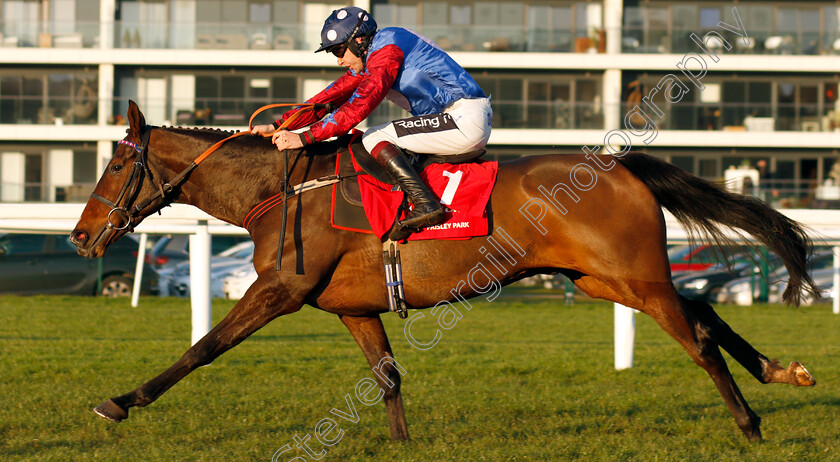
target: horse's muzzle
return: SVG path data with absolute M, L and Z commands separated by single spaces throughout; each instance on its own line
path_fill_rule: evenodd
M 80 256 L 85 257 L 92 257 L 92 249 L 85 247 L 90 239 L 89 234 L 85 231 L 76 229 L 71 232 L 70 238 L 70 242 L 77 247 L 77 252 Z

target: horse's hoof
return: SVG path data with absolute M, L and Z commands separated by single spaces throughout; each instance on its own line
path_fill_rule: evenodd
M 119 406 L 111 399 L 109 399 L 92 410 L 98 415 L 108 420 L 115 422 L 120 422 L 128 417 L 127 409 L 125 410 Z
M 801 363 L 797 362 L 792 362 L 788 369 L 794 381 L 794 385 L 799 386 L 812 386 L 817 383 L 813 377 Z

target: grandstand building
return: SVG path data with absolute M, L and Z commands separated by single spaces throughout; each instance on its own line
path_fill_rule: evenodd
M 596 1 L 360 0 L 350 3 L 327 3 L 303 0 L 0 0 L 0 202 L 80 202 L 86 199 L 119 140 L 125 136 L 125 115 L 129 98 L 137 101 L 148 122 L 159 125 L 209 126 L 243 130 L 253 109 L 271 102 L 301 102 L 344 72 L 329 53 L 315 54 L 323 21 L 333 9 L 350 4 L 370 10 L 381 27 L 406 26 L 435 41 L 473 74 L 492 99 L 495 125 L 486 156 L 495 159 L 546 153 L 572 153 L 601 146 L 600 152 L 621 152 L 628 144 L 708 179 L 723 179 L 730 168 L 749 167 L 760 171 L 761 189 L 755 191 L 779 207 L 821 207 L 837 205 L 840 187 L 840 163 L 836 163 L 840 141 L 840 3 L 836 1 L 748 1 L 606 0 Z M 371 116 L 371 125 L 402 116 L 402 110 L 386 102 Z

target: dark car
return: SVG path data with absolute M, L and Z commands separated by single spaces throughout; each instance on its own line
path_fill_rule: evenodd
M 735 279 L 747 276 L 753 273 L 759 264 L 759 258 L 746 253 L 742 253 L 735 256 L 735 260 L 730 264 L 720 263 L 705 270 L 699 271 L 684 272 L 674 276 L 673 283 L 679 294 L 692 299 L 716 303 L 718 294 L 726 283 Z M 775 254 L 770 253 L 763 259 L 770 268 L 780 265 L 780 258 Z
M 749 275 L 733 280 L 725 284 L 718 293 L 717 302 L 722 303 L 730 303 L 750 306 L 759 295 L 760 289 L 759 275 Z M 779 261 L 775 266 L 771 266 L 769 274 L 763 277 L 770 286 L 768 297 L 771 303 L 781 302 L 780 298 L 789 277 L 787 268 Z M 834 257 L 831 250 L 826 249 L 817 251 L 807 260 L 807 271 L 813 275 L 815 272 L 832 267 Z
M 710 302 L 716 301 L 718 293 L 724 284 L 732 280 L 743 276 L 752 272 L 754 264 L 750 262 L 737 262 L 730 267 L 726 265 L 717 265 L 702 271 L 695 271 L 680 274 L 673 278 L 673 283 L 679 294 L 692 299 Z
M 115 297 L 131 295 L 137 258 L 138 244 L 134 239 L 124 238 L 110 245 L 104 257 L 100 260 L 81 257 L 67 235 L 21 234 L 0 234 L 0 293 L 29 294 L 55 294 L 102 295 Z M 141 285 L 141 293 L 158 294 L 158 276 L 156 270 L 149 265 L 145 265 Z M 97 293 L 100 261 L 101 265 L 101 286 Z
M 156 266 L 160 270 L 173 270 L 178 264 L 189 260 L 188 241 L 189 235 L 165 235 L 156 240 L 149 250 L 148 253 Z

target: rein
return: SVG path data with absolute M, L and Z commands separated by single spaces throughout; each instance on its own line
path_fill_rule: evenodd
M 238 132 L 221 140 L 214 144 L 193 160 L 191 164 L 179 173 L 172 179 L 159 185 L 156 192 L 139 203 L 132 206 L 132 202 L 141 188 L 146 176 L 153 182 L 152 173 L 148 166 L 147 160 L 151 131 L 158 127 L 150 126 L 144 126 L 139 145 L 127 140 L 121 140 L 117 143 L 133 148 L 139 155 L 133 164 L 131 173 L 128 179 L 121 189 L 116 199 L 113 201 L 93 192 L 90 197 L 99 201 L 111 208 L 107 217 L 107 223 L 96 237 L 95 243 L 112 234 L 117 231 L 127 230 L 131 233 L 134 229 L 133 221 L 152 203 L 158 199 L 162 199 L 163 204 L 159 209 L 170 204 L 173 199 L 170 195 L 177 187 L 181 186 L 192 171 L 212 154 L 229 141 L 240 136 L 251 134 L 254 118 L 265 110 L 278 107 L 299 107 L 298 111 L 293 114 L 274 132 L 285 130 L 306 111 L 327 107 L 327 104 L 313 103 L 277 103 L 263 106 L 254 112 L 249 119 L 248 130 Z M 123 226 L 117 226 L 112 220 L 112 215 L 116 215 L 123 220 Z M 287 171 L 283 174 L 286 179 L 288 175 Z M 284 151 L 284 165 L 286 165 L 286 160 Z M 111 232 L 105 237 L 105 231 Z M 273 135 L 262 135 L 267 138 Z M 119 204 L 125 202 L 123 206 Z

